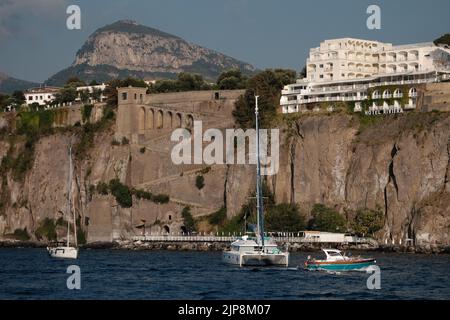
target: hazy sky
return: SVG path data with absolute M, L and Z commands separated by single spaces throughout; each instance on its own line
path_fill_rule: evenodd
M 90 34 L 100 27 L 122 19 L 130 19 L 181 37 L 191 42 L 216 50 L 252 64 L 259 68 L 285 67 L 299 70 L 304 64 L 309 48 L 318 46 L 322 40 L 339 37 L 356 37 L 400 44 L 431 41 L 445 33 L 450 33 L 450 0 L 444 0 L 263 0 L 64 0 L 0 0 L 0 71 L 22 79 L 41 82 L 73 62 L 75 54 Z M 366 28 L 366 9 L 370 4 L 380 5 L 382 12 L 382 29 L 374 31 Z M 66 7 L 71 4 L 79 5 L 81 9 L 82 30 L 67 30 L 66 25 Z

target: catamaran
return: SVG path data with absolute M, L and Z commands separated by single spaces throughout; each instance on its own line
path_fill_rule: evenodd
M 259 135 L 259 131 L 258 96 L 255 96 L 256 140 L 256 168 L 257 172 L 256 179 L 256 198 L 257 220 L 256 239 L 250 238 L 247 234 L 233 242 L 230 249 L 223 252 L 223 261 L 227 263 L 234 264 L 241 266 L 264 266 L 277 265 L 288 266 L 289 262 L 289 252 L 282 252 L 271 238 L 264 236 L 264 220 L 261 183 L 261 175 Z
M 78 253 L 77 240 L 76 221 L 75 212 L 72 208 L 72 195 L 71 191 L 72 187 L 72 171 L 73 173 L 72 164 L 72 149 L 70 144 L 69 149 L 69 164 L 68 185 L 67 208 L 67 232 L 66 245 L 47 246 L 47 251 L 51 257 L 56 258 L 77 259 Z M 70 227 L 71 213 L 73 213 L 74 242 L 76 246 L 70 246 Z

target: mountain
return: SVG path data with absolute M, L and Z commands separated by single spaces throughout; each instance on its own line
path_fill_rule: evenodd
M 167 78 L 175 78 L 178 73 L 182 72 L 199 73 L 207 79 L 214 79 L 223 71 L 234 68 L 238 68 L 245 74 L 250 74 L 256 71 L 255 67 L 215 51 L 186 41 L 179 37 L 127 20 L 122 20 L 96 30 L 88 39 L 77 53 L 74 61 L 71 66 L 57 73 L 48 79 L 46 85 L 63 85 L 68 78 L 75 76 L 85 81 L 95 80 L 100 81 L 105 81 L 115 78 L 121 78 L 129 76 L 152 79 Z
M 10 94 L 17 90 L 18 90 L 22 91 L 30 88 L 39 86 L 39 83 L 32 82 L 18 79 L 11 77 L 8 75 L 0 72 L 0 93 L 5 93 Z

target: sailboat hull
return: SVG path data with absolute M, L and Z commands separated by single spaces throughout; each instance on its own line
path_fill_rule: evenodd
M 52 258 L 73 259 L 77 259 L 78 255 L 78 249 L 74 247 L 70 247 L 64 246 L 66 247 L 47 247 L 47 250 L 49 254 Z

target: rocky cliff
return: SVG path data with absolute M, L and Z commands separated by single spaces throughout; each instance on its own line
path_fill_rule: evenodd
M 303 117 L 294 122 L 286 137 L 282 150 L 280 174 L 271 179 L 278 201 L 297 202 L 307 208 L 316 203 L 322 203 L 335 208 L 350 219 L 357 209 L 366 208 L 374 209 L 381 208 L 385 216 L 384 229 L 377 234 L 382 243 L 405 243 L 405 239 L 411 239 L 418 245 L 427 245 L 431 244 L 448 245 L 450 240 L 450 118 L 448 113 L 412 113 L 398 117 L 382 117 L 377 119 L 376 123 L 364 128 L 355 117 L 340 115 L 325 117 Z
M 399 116 L 377 118 L 373 123 L 365 124 L 356 116 L 343 114 L 302 116 L 292 121 L 282 129 L 279 173 L 268 180 L 278 202 L 298 202 L 305 213 L 314 203 L 322 203 L 334 208 L 351 220 L 355 210 L 362 208 L 381 208 L 385 216 L 385 227 L 376 235 L 381 243 L 399 243 L 411 238 L 419 246 L 449 246 L 450 240 L 450 113 L 412 113 Z M 76 200 L 75 206 L 89 241 L 108 241 L 140 234 L 141 230 L 135 227 L 144 223 L 148 230 L 178 232 L 183 230 L 182 208 L 190 205 L 194 216 L 203 216 L 226 205 L 229 217 L 236 214 L 254 188 L 254 169 L 249 166 L 214 166 L 206 168 L 201 166 L 175 166 L 171 164 L 167 140 L 163 136 L 156 137 L 147 145 L 110 143 L 114 140 L 114 126 L 97 134 L 87 157 L 76 160 L 74 181 L 72 188 Z M 4 236 L 18 229 L 26 229 L 32 237 L 46 216 L 55 219 L 62 216 L 66 206 L 67 156 L 66 150 L 68 135 L 62 133 L 41 138 L 35 146 L 33 165 L 22 182 L 14 180 L 11 172 L 3 173 L 2 193 L 2 212 L 0 216 L 0 235 Z M 134 197 L 131 208 L 123 208 L 117 204 L 113 196 L 94 192 L 92 186 L 108 181 L 116 177 L 131 187 L 169 195 L 171 201 L 162 204 Z M 0 143 L 0 158 L 12 150 L 7 138 Z M 195 187 L 195 178 L 200 173 L 205 177 L 205 187 L 200 190 Z M 19 153 L 24 144 L 16 142 L 12 155 Z
M 223 71 L 234 68 L 239 69 L 245 74 L 254 72 L 255 68 L 251 65 L 217 52 L 186 41 L 176 36 L 126 20 L 122 20 L 99 29 L 92 34 L 78 52 L 72 65 L 68 68 L 59 72 L 50 78 L 47 83 L 53 85 L 62 85 L 71 75 L 87 81 L 93 80 L 102 81 L 129 76 L 154 79 L 163 78 L 173 78 L 180 72 L 198 73 L 209 79 L 214 79 Z

